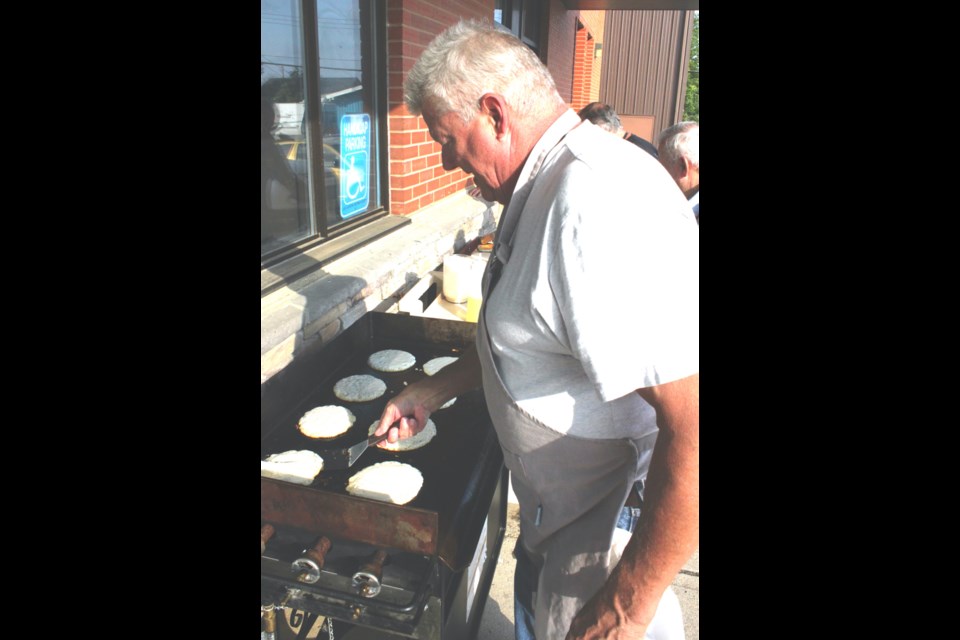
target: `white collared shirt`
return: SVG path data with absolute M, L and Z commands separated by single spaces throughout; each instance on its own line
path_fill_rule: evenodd
M 509 246 L 500 282 L 487 301 L 485 315 L 497 368 L 507 388 L 520 407 L 553 430 L 583 437 L 615 438 L 629 437 L 652 448 L 649 438 L 656 432 L 654 411 L 634 390 L 686 377 L 699 371 L 699 230 L 686 200 L 662 165 L 650 155 L 587 122 L 579 126 L 579 118 L 569 110 L 546 131 L 523 167 L 500 234 Z

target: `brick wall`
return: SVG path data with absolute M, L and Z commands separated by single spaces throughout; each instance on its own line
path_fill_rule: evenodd
M 455 3 L 438 0 L 387 0 L 388 88 L 388 125 L 390 133 L 390 209 L 392 214 L 407 215 L 464 188 L 473 181 L 459 169 L 452 172 L 443 171 L 440 148 L 431 138 L 422 117 L 410 115 L 403 102 L 403 81 L 416 60 L 432 39 L 446 28 L 462 18 L 491 18 L 493 14 L 493 0 L 465 0 Z
M 573 92 L 571 103 L 573 109 L 578 110 L 587 104 L 599 100 L 600 81 L 602 61 L 602 48 L 600 58 L 596 58 L 596 45 L 603 43 L 605 11 L 578 11 L 577 30 L 575 40 Z
M 593 101 L 591 97 L 591 84 L 593 76 L 594 58 L 594 46 L 595 42 L 587 27 L 578 21 L 575 42 L 575 48 L 573 74 L 573 88 L 571 102 L 571 107 L 577 111 L 587 104 Z
M 580 19 L 594 39 L 594 43 L 604 44 L 604 30 L 606 11 L 585 11 L 578 12 Z M 589 98 L 586 102 L 587 104 L 599 100 L 601 70 L 603 57 L 599 59 L 595 59 L 592 68 L 592 76 L 590 82 Z

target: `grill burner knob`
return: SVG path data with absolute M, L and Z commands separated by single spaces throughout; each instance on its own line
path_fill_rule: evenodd
M 354 575 L 352 581 L 353 587 L 358 590 L 359 594 L 364 597 L 372 598 L 380 593 L 381 587 L 382 568 L 387 556 L 385 551 L 379 549 L 369 561 L 362 565 Z
M 298 575 L 298 580 L 305 583 L 313 584 L 319 581 L 321 571 L 324 565 L 325 559 L 325 555 L 331 546 L 330 540 L 325 537 L 321 537 L 312 549 L 305 551 L 305 556 L 298 559 L 293 562 L 291 568 L 294 573 Z

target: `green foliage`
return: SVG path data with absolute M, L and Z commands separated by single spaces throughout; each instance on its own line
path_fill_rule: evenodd
M 290 72 L 289 76 L 282 78 L 272 78 L 263 83 L 261 87 L 261 94 L 274 102 L 283 103 L 303 102 L 303 82 L 302 73 L 299 69 L 295 69 Z
M 694 21 L 691 40 L 691 50 L 683 118 L 685 120 L 691 120 L 699 123 L 699 10 L 694 15 Z

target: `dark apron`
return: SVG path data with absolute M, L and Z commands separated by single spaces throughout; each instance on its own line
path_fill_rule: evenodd
M 628 439 L 598 440 L 560 434 L 545 426 L 520 408 L 505 386 L 494 362 L 484 316 L 488 305 L 484 304 L 479 320 L 477 347 L 482 369 L 485 398 L 503 450 L 505 463 L 512 473 L 513 486 L 519 502 L 521 526 L 520 542 L 530 558 L 540 569 L 538 587 L 533 604 L 538 640 L 562 640 L 566 635 L 573 618 L 605 582 L 617 560 L 611 557 L 611 544 L 618 517 L 636 477 L 639 454 L 634 442 Z M 489 267 L 484 279 L 484 300 L 488 300 L 499 274 L 492 277 Z

